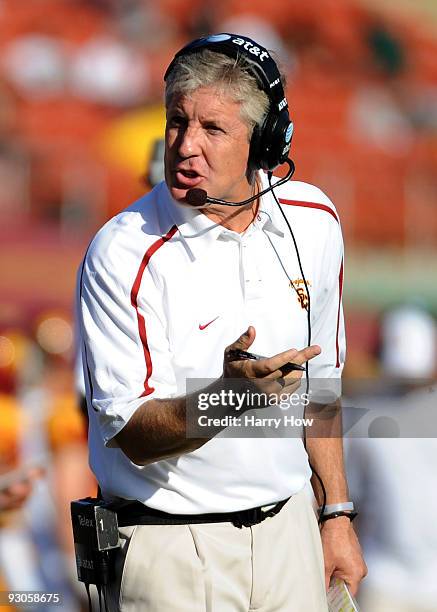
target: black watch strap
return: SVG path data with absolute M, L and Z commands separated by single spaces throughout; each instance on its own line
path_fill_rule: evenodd
M 328 520 L 336 518 L 341 516 L 345 516 L 349 518 L 351 522 L 354 520 L 358 513 L 355 511 L 336 511 L 338 512 L 334 512 L 327 514 L 322 515 L 319 519 L 319 520 L 322 524 Z

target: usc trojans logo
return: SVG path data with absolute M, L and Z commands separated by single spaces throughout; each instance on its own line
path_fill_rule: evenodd
M 305 281 L 301 278 L 299 278 L 289 282 L 291 288 L 296 291 L 298 302 L 303 310 L 307 310 L 309 301 L 307 292 L 305 286 Z M 307 286 L 311 288 L 311 282 L 307 280 Z

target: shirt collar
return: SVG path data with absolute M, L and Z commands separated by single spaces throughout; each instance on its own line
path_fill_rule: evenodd
M 284 238 L 284 233 L 281 229 L 282 216 L 279 209 L 272 192 L 269 192 L 261 197 L 257 216 L 254 223 L 258 224 L 264 231 L 268 231 Z M 259 176 L 261 183 L 261 191 L 269 187 L 269 183 L 267 174 L 263 172 L 259 172 L 258 176 Z
M 160 192 L 161 205 L 166 205 L 172 219 L 179 229 L 179 237 L 187 249 L 192 259 L 199 257 L 219 238 L 234 233 L 219 224 L 213 222 L 200 211 L 188 206 L 181 205 L 172 198 L 165 182 Z M 274 233 L 281 237 L 285 236 L 278 222 L 278 208 L 271 193 L 266 193 L 261 199 L 257 215 L 251 226 L 252 231 L 260 230 Z M 268 188 L 268 177 L 261 171 L 259 177 L 261 181 L 261 190 Z
M 197 257 L 215 241 L 220 236 L 224 229 L 221 225 L 213 222 L 200 211 L 188 206 L 181 205 L 172 198 L 166 184 L 163 182 L 163 187 L 160 192 L 160 205 L 166 205 L 173 222 L 177 225 L 179 237 L 184 244 L 190 256 L 193 260 Z

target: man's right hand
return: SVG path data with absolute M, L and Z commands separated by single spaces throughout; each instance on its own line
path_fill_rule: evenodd
M 229 351 L 237 349 L 247 351 L 254 341 L 256 334 L 254 326 L 249 326 L 246 332 L 239 337 L 236 341 L 225 349 L 224 356 L 223 378 L 248 379 L 261 391 L 268 394 L 291 394 L 299 388 L 302 371 L 295 370 L 285 375 L 281 368 L 290 362 L 302 365 L 322 352 L 318 345 L 309 346 L 301 350 L 291 349 L 265 359 L 255 360 L 251 359 L 231 360 Z

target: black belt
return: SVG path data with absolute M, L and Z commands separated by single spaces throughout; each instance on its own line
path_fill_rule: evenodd
M 288 498 L 273 505 L 262 506 L 234 512 L 224 513 L 210 513 L 190 515 L 191 514 L 172 514 L 151 508 L 137 501 L 126 503 L 117 508 L 118 525 L 121 527 L 139 525 L 178 525 L 207 523 L 230 522 L 238 528 L 251 526 L 260 523 L 268 517 L 276 516 L 280 511 L 290 498 Z

